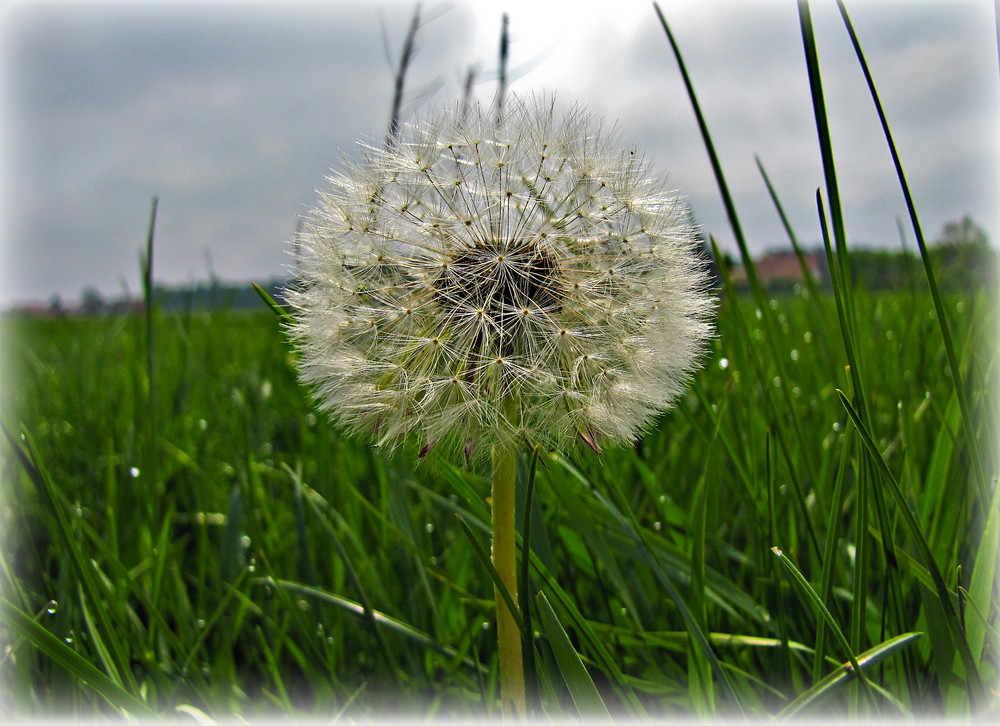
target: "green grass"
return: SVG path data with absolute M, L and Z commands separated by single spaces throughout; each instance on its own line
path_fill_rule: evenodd
M 923 283 L 902 291 L 871 293 L 844 280 L 849 261 L 808 13 L 802 25 L 827 184 L 817 197 L 834 278 L 831 294 L 813 284 L 775 298 L 750 275 L 751 294 L 736 296 L 725 274 L 716 339 L 688 394 L 636 446 L 593 453 L 520 452 L 519 501 L 530 479 L 530 558 L 524 559 L 529 705 L 536 716 L 623 714 L 639 717 L 737 715 L 784 718 L 818 713 L 867 717 L 914 713 L 956 717 L 995 712 L 998 668 L 997 307 L 993 290 L 941 291 L 929 263 Z M 260 312 L 53 320 L 3 320 L 0 465 L 0 643 L 0 711 L 6 718 L 70 713 L 78 717 L 288 715 L 361 718 L 396 713 L 410 717 L 499 715 L 493 583 L 488 567 L 489 473 L 407 450 L 389 458 L 337 433 L 296 383 L 293 357 L 272 311 L 262 302 Z M 720 165 L 713 166 L 744 257 L 747 249 Z M 697 118 L 713 160 L 709 120 Z M 927 260 L 915 208 L 910 217 Z
M 196 315 L 155 320 L 159 423 L 151 438 L 142 319 L 5 321 L 4 422 L 16 437 L 18 421 L 27 436 L 6 449 L 2 465 L 4 637 L 11 650 L 0 664 L 11 714 L 40 714 L 62 709 L 89 716 L 141 703 L 161 714 L 189 705 L 213 716 L 234 713 L 371 714 L 394 708 L 464 716 L 496 707 L 492 582 L 455 516 L 488 548 L 487 472 L 467 472 L 432 457 L 420 464 L 407 452 L 388 459 L 338 435 L 311 407 L 295 380 L 291 357 L 272 313 Z M 573 644 L 609 711 L 639 714 L 777 713 L 852 658 L 908 633 L 918 632 L 869 670 L 855 707 L 863 713 L 960 713 L 969 707 L 968 681 L 921 550 L 926 545 L 946 583 L 948 605 L 961 612 L 981 681 L 992 682 L 996 667 L 996 597 L 992 582 L 982 584 L 996 555 L 996 522 L 983 540 L 987 508 L 979 501 L 930 295 L 853 293 L 873 446 L 916 515 L 918 532 L 909 531 L 836 391 L 851 386 L 836 325 L 832 299 L 793 295 L 767 301 L 782 365 L 759 353 L 765 329 L 751 300 L 726 298 L 720 306 L 718 339 L 690 394 L 634 448 L 567 457 L 543 453 L 533 497 L 531 591 L 546 594 L 534 616 L 538 701 L 545 713 L 571 713 L 594 698 L 566 686 L 566 643 Z M 977 411 L 981 450 L 994 454 L 986 417 L 993 407 L 995 305 L 983 294 L 944 298 Z M 856 686 L 841 680 L 803 708 L 848 709 Z M 889 526 L 882 526 L 870 492 L 863 512 L 860 487 L 883 487 Z M 685 623 L 690 613 L 718 665 L 713 668 Z M 770 548 L 777 547 L 803 580 L 793 579 Z M 821 655 L 813 654 L 824 623 Z

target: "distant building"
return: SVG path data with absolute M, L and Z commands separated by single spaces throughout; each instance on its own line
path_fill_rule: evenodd
M 769 252 L 753 262 L 761 284 L 767 287 L 776 285 L 800 283 L 805 281 L 805 276 L 802 265 L 794 251 Z M 810 274 L 814 277 L 824 274 L 826 261 L 824 253 L 820 251 L 803 252 L 803 259 Z M 744 285 L 749 282 L 745 268 L 741 266 L 732 270 L 732 282 L 737 285 Z

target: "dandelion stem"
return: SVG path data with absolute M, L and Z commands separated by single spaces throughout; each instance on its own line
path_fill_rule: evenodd
M 501 440 L 494 444 L 492 451 L 493 476 L 491 504 L 493 533 L 492 550 L 492 562 L 504 586 L 517 606 L 517 591 L 515 527 L 515 501 L 516 443 L 509 440 Z M 497 624 L 502 714 L 504 721 L 510 720 L 515 713 L 523 719 L 526 711 L 525 692 L 522 657 L 521 634 L 515 620 L 499 591 L 496 587 Z

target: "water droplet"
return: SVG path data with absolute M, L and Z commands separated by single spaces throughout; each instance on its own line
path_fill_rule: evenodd
M 799 353 L 797 349 L 793 349 L 790 353 L 791 360 L 796 361 L 800 360 L 799 359 Z
M 69 645 L 72 645 L 74 641 L 73 635 L 69 635 L 64 638 L 64 642 Z
M 196 628 L 201 629 L 202 629 L 206 626 L 206 622 L 205 619 L 200 618 L 195 621 Z
M 491 623 L 488 621 L 484 621 L 481 626 L 481 629 L 485 631 L 485 630 L 489 630 L 491 627 Z
M 248 548 L 251 543 L 251 538 L 247 535 L 243 535 L 240 539 L 240 545 L 244 548 Z
M 429 522 L 428 521 L 425 525 L 425 530 L 427 533 L 431 533 L 434 531 L 434 527 L 433 523 Z
M 833 425 L 833 430 L 839 432 L 840 428 L 840 426 L 839 422 L 834 422 Z
M 198 421 L 198 425 L 199 429 L 203 431 L 207 429 L 207 422 L 205 419 L 201 419 Z
M 803 338 L 806 343 L 811 343 L 813 339 L 813 335 L 810 331 L 806 331 L 803 335 Z
M 132 478 L 138 478 L 140 474 L 140 469 L 134 466 L 129 469 L 129 474 L 130 474 Z
M 50 600 L 46 607 L 46 612 L 49 614 L 56 614 L 58 607 L 58 602 L 54 600 Z
M 729 365 L 729 360 L 726 358 L 721 358 L 719 362 L 719 368 L 723 370 L 727 369 Z
M 659 532 L 662 528 L 662 523 L 659 521 L 657 521 L 653 523 L 653 527 L 655 531 Z

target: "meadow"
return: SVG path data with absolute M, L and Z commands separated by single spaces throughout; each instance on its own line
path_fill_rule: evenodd
M 716 336 L 689 391 L 634 447 L 555 452 L 524 445 L 518 460 L 520 561 L 529 712 L 536 718 L 614 715 L 623 718 L 693 717 L 962 717 L 995 713 L 998 660 L 997 317 L 995 290 L 939 288 L 913 206 L 910 211 L 925 271 L 908 289 L 873 292 L 851 282 L 829 137 L 818 102 L 817 121 L 826 175 L 820 207 L 831 281 L 804 280 L 790 292 L 771 295 L 756 277 L 693 88 L 691 96 L 748 271 L 749 293 L 737 294 L 723 268 Z M 405 448 L 391 457 L 341 435 L 316 410 L 295 376 L 294 357 L 277 316 L 262 301 L 259 312 L 222 311 L 58 319 L 3 319 L 0 465 L 1 713 L 8 719 L 56 715 L 214 720 L 284 716 L 361 719 L 499 716 L 493 585 L 488 567 L 490 472 Z M 821 97 L 809 30 L 804 28 L 815 101 Z

